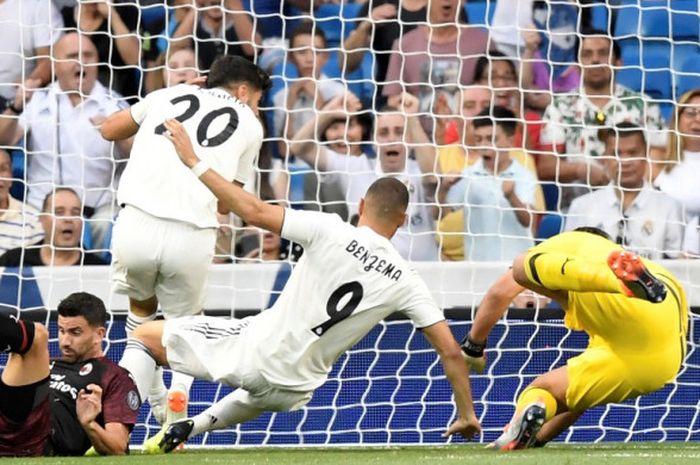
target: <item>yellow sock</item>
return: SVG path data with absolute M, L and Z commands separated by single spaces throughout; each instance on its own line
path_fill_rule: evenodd
M 548 421 L 555 416 L 557 409 L 557 401 L 551 393 L 541 388 L 531 387 L 533 388 L 528 388 L 519 395 L 516 407 L 516 413 L 522 410 L 527 406 L 535 402 L 542 402 L 545 406 L 545 421 Z
M 525 259 L 524 267 L 528 277 L 532 282 L 550 290 L 561 290 L 583 292 L 605 292 L 616 293 L 621 292 L 621 284 L 607 264 L 596 261 L 591 261 L 558 253 L 533 251 Z

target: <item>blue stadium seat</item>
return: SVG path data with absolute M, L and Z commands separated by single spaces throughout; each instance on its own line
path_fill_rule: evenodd
M 491 1 L 485 1 L 468 1 L 464 7 L 468 18 L 469 24 L 484 25 L 490 25 L 495 9 L 495 2 Z
M 614 35 L 615 38 L 632 38 L 640 36 L 649 37 L 669 37 L 670 18 L 668 11 L 668 3 L 665 1 L 652 1 L 622 0 L 615 10 L 617 14 Z
M 686 58 L 685 62 L 681 64 L 676 74 L 676 95 L 679 97 L 686 92 L 700 87 L 700 54 L 694 56 L 690 56 Z
M 82 246 L 83 250 L 90 251 L 94 249 L 93 244 L 92 235 L 92 231 L 91 222 L 88 220 L 83 220 L 82 242 Z
M 675 0 L 671 2 L 671 34 L 674 39 L 684 39 L 697 41 L 700 35 L 700 17 L 698 14 L 698 0 Z
M 545 214 L 542 218 L 539 225 L 536 237 L 538 241 L 544 240 L 554 236 L 558 234 L 562 231 L 563 227 L 563 217 L 559 214 Z
M 324 4 L 315 10 L 314 14 L 315 22 L 324 32 L 329 47 L 338 47 L 345 37 L 349 35 L 356 26 L 358 22 L 352 20 L 356 18 L 363 5 L 352 3 L 343 3 L 338 5 L 334 4 Z

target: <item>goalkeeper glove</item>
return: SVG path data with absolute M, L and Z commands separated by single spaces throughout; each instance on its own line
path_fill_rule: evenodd
M 471 370 L 477 373 L 483 373 L 486 363 L 484 351 L 486 343 L 480 343 L 473 340 L 467 334 L 460 344 L 463 356 L 466 362 L 469 366 Z

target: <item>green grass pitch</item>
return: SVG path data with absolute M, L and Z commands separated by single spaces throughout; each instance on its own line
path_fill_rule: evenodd
M 474 445 L 433 447 L 347 448 L 285 448 L 193 449 L 180 453 L 156 456 L 145 456 L 134 450 L 131 456 L 119 457 L 39 458 L 2 460 L 2 465 L 37 465 L 41 464 L 62 465 L 125 465 L 129 464 L 148 465 L 262 465 L 270 464 L 291 465 L 361 465 L 370 464 L 393 465 L 437 465 L 448 464 L 461 465 L 472 464 L 485 465 L 500 464 L 509 465 L 642 464 L 646 465 L 689 464 L 700 464 L 700 443 L 631 443 L 627 444 L 581 445 L 554 445 L 542 449 L 504 453 L 489 451 Z

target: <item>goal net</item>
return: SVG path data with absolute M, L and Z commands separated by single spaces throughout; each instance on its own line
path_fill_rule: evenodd
M 485 108 L 507 105 L 517 125 L 514 157 L 536 181 L 526 206 L 530 219 L 525 234 L 532 243 L 565 229 L 572 187 L 580 197 L 602 183 L 593 179 L 605 166 L 593 163 L 582 178 L 565 178 L 572 161 L 581 161 L 565 147 L 585 140 L 547 136 L 547 103 L 564 95 L 581 97 L 578 45 L 587 29 L 601 32 L 620 46 L 620 61 L 610 59 L 616 82 L 639 94 L 654 167 L 647 175 L 687 168 L 691 158 L 668 155 L 670 150 L 693 152 L 690 138 L 681 129 L 680 113 L 700 105 L 689 92 L 700 87 L 699 8 L 697 0 L 621 0 L 616 2 L 429 0 L 423 11 L 419 1 L 320 2 L 255 0 L 137 1 L 6 0 L 0 7 L 0 25 L 5 31 L 0 46 L 0 95 L 9 108 L 0 115 L 0 147 L 11 155 L 11 175 L 0 173 L 0 196 L 6 179 L 12 179 L 11 195 L 23 205 L 12 220 L 0 210 L 0 246 L 7 249 L 38 242 L 42 228 L 36 220 L 38 195 L 67 185 L 77 191 L 86 209 L 82 247 L 108 261 L 111 227 L 118 209 L 112 200 L 129 153 L 112 143 L 103 151 L 89 133 L 105 116 L 156 89 L 205 69 L 218 52 L 247 55 L 270 73 L 274 84 L 261 104 L 267 135 L 250 189 L 259 196 L 298 208 L 332 210 L 350 221 L 357 204 L 343 175 L 375 175 L 382 158 L 406 155 L 425 182 L 412 189 L 407 254 L 445 311 L 456 339 L 463 338 L 486 290 L 507 267 L 506 250 L 519 233 L 506 225 L 515 208 L 499 202 L 486 209 L 483 222 L 497 223 L 489 232 L 461 217 L 447 222 L 449 198 L 440 198 L 438 187 L 477 162 L 498 137 L 475 141 L 472 123 L 486 91 Z M 329 378 L 305 408 L 295 412 L 265 414 L 245 424 L 196 437 L 190 443 L 205 446 L 264 445 L 367 445 L 440 444 L 463 441 L 440 437 L 456 414 L 451 390 L 435 352 L 409 321 L 398 318 L 381 323 L 337 362 Z M 691 258 L 699 252 L 698 219 L 690 198 L 680 198 L 686 213 L 677 217 L 657 215 L 641 222 L 637 232 L 655 237 L 662 228 L 678 236 L 663 243 L 634 243 L 634 221 L 621 211 L 611 235 L 652 258 L 680 257 L 663 261 L 683 282 L 692 308 L 687 357 L 677 380 L 657 392 L 628 402 L 591 409 L 558 442 L 700 440 L 700 335 L 698 328 L 700 262 Z M 474 400 L 483 430 L 480 442 L 494 441 L 511 417 L 518 394 L 538 375 L 558 367 L 587 347 L 587 336 L 564 328 L 561 310 L 536 299 L 522 308 L 512 308 L 489 337 L 487 372 L 471 377 Z M 269 261 L 259 250 L 266 240 L 230 217 L 222 218 L 204 311 L 213 315 L 243 317 L 268 308 L 280 292 L 300 251 L 282 241 Z M 0 310 L 48 324 L 52 356 L 59 356 L 54 311 L 61 298 L 79 289 L 103 297 L 112 314 L 105 346 L 108 357 L 118 361 L 125 347 L 126 298 L 111 293 L 109 266 L 0 268 Z M 83 83 L 93 68 L 105 95 L 91 100 L 83 87 L 77 89 L 82 107 L 73 115 L 62 107 L 61 94 L 41 108 L 32 103 L 50 92 L 27 88 L 48 86 L 69 64 L 76 64 L 71 76 Z M 451 35 L 430 25 L 451 8 L 457 8 L 453 22 L 484 27 L 457 50 L 446 52 L 439 44 Z M 191 392 L 189 415 L 197 414 L 232 391 L 228 386 L 196 381 Z M 54 41 L 78 29 L 96 45 L 96 57 L 62 56 Z M 617 107 L 596 122 L 558 121 L 560 131 L 609 128 L 631 117 Z M 145 405 L 130 441 L 136 447 L 160 428 Z M 379 108 L 388 103 L 399 106 L 398 138 L 377 127 Z M 337 108 L 326 105 L 350 91 L 362 104 L 347 117 L 323 118 L 344 111 L 347 96 Z M 308 161 L 291 143 L 310 121 L 314 130 L 302 140 L 314 154 Z M 433 260 L 416 260 L 413 254 L 426 237 L 432 238 Z M 415 31 L 423 27 L 435 43 L 426 51 Z M 404 90 L 419 98 L 416 104 L 390 99 Z M 316 154 L 331 150 L 339 163 L 323 165 Z M 481 82 L 473 80 L 480 56 L 487 61 Z M 530 52 L 522 34 L 535 33 L 539 42 Z M 481 250 L 501 254 L 480 262 L 474 253 Z M 369 160 L 361 169 L 341 157 Z M 539 163 L 554 160 L 549 176 Z M 690 185 L 677 188 L 681 196 L 695 189 Z M 463 207 L 477 218 L 474 205 L 468 204 Z M 430 207 L 441 207 L 435 221 Z M 93 103 L 101 109 L 87 116 Z M 499 190 L 507 175 L 498 175 Z M 558 149 L 570 157 L 552 155 Z

